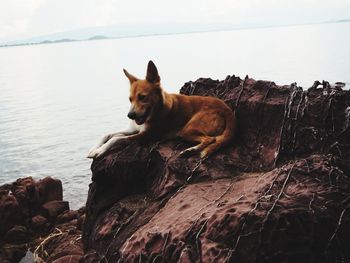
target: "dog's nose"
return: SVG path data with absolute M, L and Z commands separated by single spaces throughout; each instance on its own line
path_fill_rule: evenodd
M 127 116 L 129 117 L 127 118 L 131 118 L 129 119 L 134 120 L 136 117 L 136 113 L 134 111 L 130 111 Z

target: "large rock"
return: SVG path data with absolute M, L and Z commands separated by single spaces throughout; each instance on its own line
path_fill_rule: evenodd
M 113 262 L 323 262 L 350 261 L 350 183 L 349 179 L 350 163 L 350 92 L 335 88 L 324 82 L 320 89 L 316 85 L 305 92 L 294 84 L 286 86 L 279 86 L 272 82 L 256 81 L 247 77 L 243 80 L 232 75 L 223 81 L 204 79 L 186 83 L 180 92 L 190 95 L 218 96 L 235 110 L 238 126 L 236 137 L 232 143 L 205 161 L 196 156 L 185 158 L 177 154 L 189 145 L 177 140 L 163 143 L 153 142 L 141 146 L 134 143 L 127 145 L 119 145 L 105 157 L 94 161 L 92 165 L 93 174 L 86 206 L 86 215 L 83 236 L 86 263 L 104 261 Z

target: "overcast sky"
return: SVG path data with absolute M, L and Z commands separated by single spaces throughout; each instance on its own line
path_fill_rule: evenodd
M 227 22 L 237 24 L 261 24 L 272 23 L 276 24 L 316 22 L 337 19 L 350 18 L 350 0 L 0 0 L 0 40 L 10 40 L 79 29 L 88 27 L 112 25 L 116 24 L 154 22 L 158 23 L 171 22 L 189 22 L 214 23 Z

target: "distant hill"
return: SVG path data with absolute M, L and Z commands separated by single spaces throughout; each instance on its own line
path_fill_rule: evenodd
M 44 44 L 73 41 L 71 40 L 79 41 L 98 40 L 114 38 L 121 38 L 156 35 L 173 34 L 198 32 L 224 30 L 235 29 L 241 28 L 241 26 L 230 24 L 218 23 L 214 24 L 194 23 L 191 24 L 187 23 L 165 23 L 161 24 L 157 23 L 149 23 L 147 24 L 135 24 L 115 25 L 99 27 L 87 28 L 66 32 L 61 32 L 48 35 L 40 36 L 27 39 L 22 39 L 5 43 L 0 43 L 1 46 L 14 46 L 21 45 Z
M 143 36 L 162 35 L 207 32 L 216 31 L 224 31 L 241 29 L 259 28 L 281 26 L 290 26 L 290 24 L 248 24 L 218 23 L 161 23 L 163 24 L 155 23 L 149 23 L 147 24 L 123 24 L 99 27 L 86 28 L 72 31 L 55 33 L 53 34 L 34 37 L 32 38 L 0 43 L 0 47 L 21 46 L 26 45 L 49 44 L 79 41 L 87 41 L 119 38 L 136 37 Z M 340 19 L 338 20 L 321 22 L 313 24 L 332 23 L 339 23 L 350 22 L 350 19 Z M 302 24 L 292 24 L 295 25 L 304 25 Z
M 108 37 L 99 35 L 94 36 L 87 39 L 89 40 L 97 40 L 108 39 Z
M 335 23 L 339 23 L 350 22 L 350 19 L 342 19 L 334 21 Z
M 21 46 L 33 45 L 48 44 L 62 43 L 67 42 L 74 42 L 79 40 L 70 39 L 66 38 L 65 39 L 49 40 L 45 40 L 38 42 L 28 42 L 20 43 L 8 44 L 0 45 L 0 47 L 4 47 Z

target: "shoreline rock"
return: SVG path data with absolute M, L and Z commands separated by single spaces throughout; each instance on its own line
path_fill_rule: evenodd
M 92 165 L 92 177 L 86 207 L 86 218 L 83 232 L 84 262 L 98 262 L 105 259 L 111 262 L 323 262 L 350 261 L 350 183 L 349 179 L 350 161 L 350 92 L 324 83 L 304 91 L 295 84 L 280 86 L 268 81 L 257 81 L 247 77 L 243 79 L 229 75 L 224 81 L 204 79 L 186 83 L 180 92 L 187 95 L 217 96 L 225 101 L 235 112 L 238 122 L 238 130 L 234 142 L 203 162 L 195 155 L 185 159 L 177 154 L 187 146 L 184 142 L 177 140 L 162 143 L 156 142 L 141 146 L 136 144 L 119 145 L 105 157 L 94 161 Z
M 49 177 L 36 181 L 31 177 L 21 178 L 10 184 L 0 186 L 0 262 L 18 262 L 26 255 L 28 250 L 31 250 L 36 258 L 36 262 L 54 262 L 67 255 L 71 256 L 74 255 L 75 260 L 79 254 L 79 259 L 71 262 L 78 262 L 83 254 L 81 239 L 82 222 L 78 226 L 77 221 L 83 217 L 84 209 L 80 209 L 76 211 L 69 210 L 69 203 L 63 200 L 62 184 L 60 180 Z M 63 247 L 65 243 L 67 247 Z

